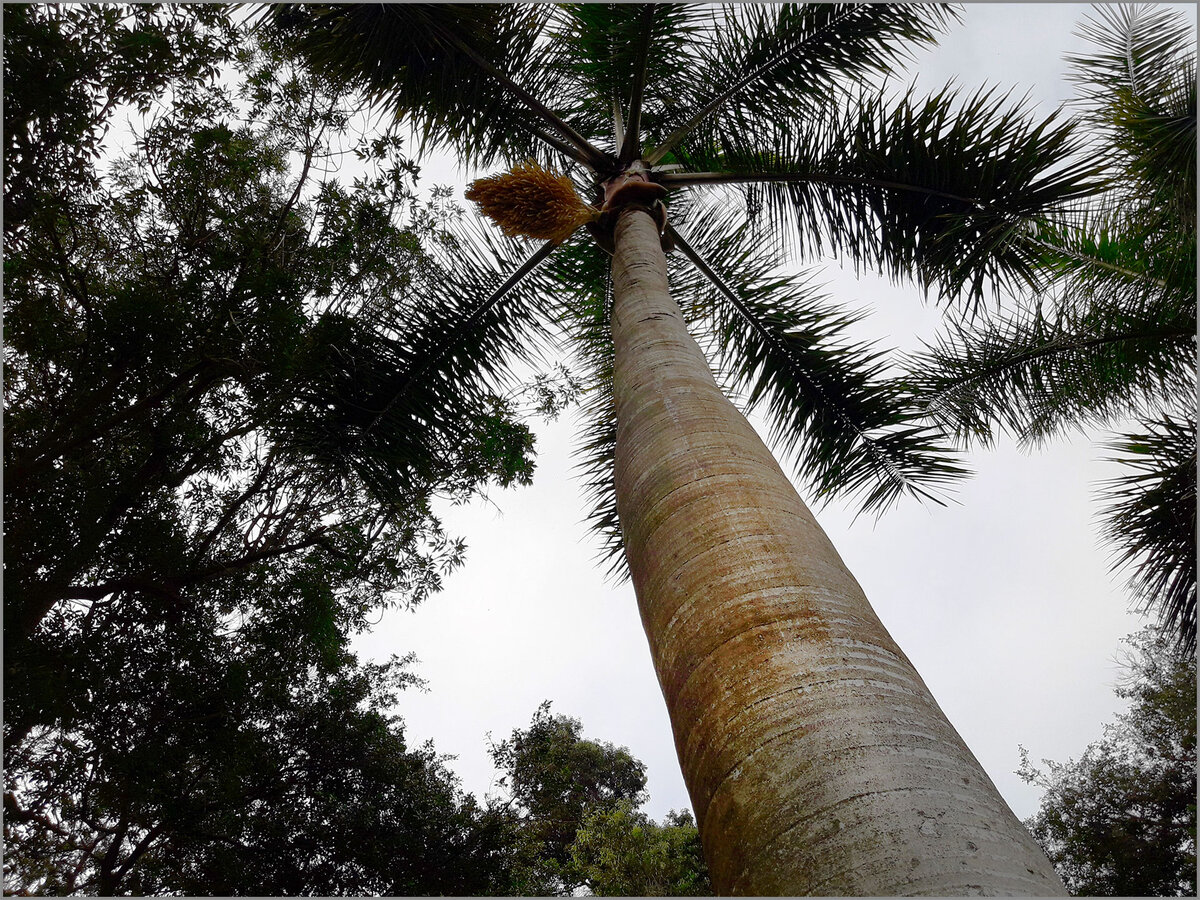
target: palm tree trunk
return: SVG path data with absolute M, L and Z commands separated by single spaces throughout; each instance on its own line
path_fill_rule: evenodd
M 629 207 L 618 217 L 613 260 L 617 502 L 628 562 L 715 888 L 721 894 L 780 895 L 894 895 L 917 894 L 1047 895 L 1067 893 L 1055 872 L 937 705 L 919 675 L 873 612 L 859 586 L 756 432 L 720 391 L 668 291 L 665 260 L 651 216 Z

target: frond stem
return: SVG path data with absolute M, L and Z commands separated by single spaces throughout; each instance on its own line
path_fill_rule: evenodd
M 916 185 L 886 180 L 817 173 L 785 172 L 777 173 L 736 173 L 714 172 L 679 173 L 663 172 L 657 178 L 667 188 L 709 184 L 770 183 L 801 182 L 844 185 L 862 185 L 930 196 L 958 202 L 986 212 L 989 208 L 975 199 Z M 1065 256 L 1079 263 L 1114 272 L 1134 280 L 1148 281 L 1158 287 L 1167 288 L 1167 281 L 1055 245 L 1039 238 L 1027 237 L 1028 242 L 1044 251 Z
M 620 143 L 618 163 L 624 167 L 635 158 L 640 148 L 640 123 L 649 54 L 649 44 L 651 36 L 654 11 L 652 4 L 645 4 L 642 9 L 643 29 L 639 39 L 632 78 L 632 86 L 628 119 L 623 139 Z
M 975 199 L 916 185 L 880 179 L 807 172 L 748 173 L 698 172 L 694 173 L 664 173 L 657 179 L 667 187 L 680 187 L 704 184 L 766 183 L 803 182 L 856 186 L 870 186 L 937 197 L 963 203 L 982 210 L 985 206 Z
M 442 346 L 407 378 L 394 395 L 378 412 L 364 431 L 370 432 L 401 398 L 413 383 L 446 355 L 456 344 L 458 339 L 469 331 L 480 318 L 491 309 L 514 287 L 528 274 L 550 255 L 562 243 L 558 241 L 547 241 L 519 267 L 482 303 L 465 318 L 460 323 Z
M 1075 251 L 1063 248 L 1038 238 L 1029 238 L 1030 242 L 1041 249 L 1064 256 L 1077 262 L 1123 275 L 1135 281 L 1140 280 L 1148 281 L 1158 287 L 1167 288 L 1168 284 L 1165 280 L 1153 277 L 1143 272 L 1139 272 Z
M 535 126 L 527 125 L 528 129 L 533 135 L 560 152 L 569 157 L 594 170 L 594 165 L 587 155 L 572 145 L 558 139 Z
M 737 93 L 762 76 L 824 32 L 843 21 L 859 9 L 857 5 L 846 11 L 840 19 L 832 20 L 806 37 L 782 50 L 758 67 L 734 81 L 732 85 L 712 99 L 695 115 L 672 133 L 663 143 L 643 157 L 648 166 L 652 166 L 675 147 L 704 120 Z
M 610 162 L 610 158 L 594 146 L 529 92 L 496 67 L 466 43 L 456 34 L 447 31 L 442 34 L 448 42 L 478 67 L 498 81 L 583 153 L 587 158 L 587 164 L 595 168 L 601 168 Z

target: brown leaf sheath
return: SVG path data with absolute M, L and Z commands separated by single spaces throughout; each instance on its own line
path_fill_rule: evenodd
M 628 208 L 618 217 L 613 261 L 617 504 L 635 591 L 717 893 L 759 895 L 1065 895 L 1057 875 L 937 705 L 920 676 L 871 609 L 860 587 L 755 431 L 719 390 L 669 291 L 657 227 L 647 212 Z

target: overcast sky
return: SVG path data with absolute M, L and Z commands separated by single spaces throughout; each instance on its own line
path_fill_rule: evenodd
M 1117 472 L 1092 434 L 1027 453 L 1002 440 L 995 450 L 970 456 L 976 475 L 957 489 L 957 504 L 939 508 L 905 500 L 876 522 L 836 503 L 813 510 L 889 630 L 919 670 L 943 709 L 1020 818 L 1034 813 L 1040 792 L 1015 776 L 1021 743 L 1035 759 L 1076 757 L 1120 707 L 1112 692 L 1122 638 L 1144 623 L 1129 613 L 1121 577 L 1108 573 L 1109 549 L 1100 541 L 1094 488 Z M 607 582 L 595 562 L 599 545 L 582 524 L 585 511 L 579 480 L 572 474 L 575 421 L 571 415 L 538 430 L 537 471 L 532 488 L 493 492 L 490 501 L 442 510 L 447 528 L 468 541 L 468 563 L 448 578 L 445 590 L 414 611 L 393 611 L 356 644 L 365 657 L 416 651 L 429 692 L 404 694 L 398 707 L 413 743 L 431 739 L 469 790 L 482 797 L 494 787 L 486 733 L 498 739 L 527 724 L 539 703 L 549 698 L 555 712 L 581 718 L 587 736 L 625 746 L 648 766 L 651 816 L 690 805 L 678 766 L 669 724 L 630 585 Z M 986 82 L 1028 93 L 1046 115 L 1071 95 L 1062 54 L 1084 48 L 1072 32 L 1090 7 L 1072 4 L 971 4 L 938 49 L 921 53 L 912 69 L 922 90 L 935 90 L 952 78 L 969 89 Z M 932 334 L 941 313 L 914 290 L 874 278 L 854 279 L 830 265 L 821 280 L 842 304 L 872 311 L 857 333 L 902 349 L 915 349 Z M 423 184 L 461 182 L 461 174 L 443 160 L 423 165 Z

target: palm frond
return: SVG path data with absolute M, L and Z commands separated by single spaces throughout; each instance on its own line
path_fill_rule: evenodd
M 544 341 L 553 303 L 534 279 L 524 278 L 556 246 L 550 242 L 531 255 L 518 242 L 501 242 L 481 231 L 464 228 L 444 236 L 440 256 L 453 256 L 453 265 L 440 265 L 412 285 L 410 293 L 353 320 L 329 315 L 323 325 L 330 333 L 315 345 L 322 351 L 296 380 L 294 407 L 287 434 L 289 446 L 329 465 L 331 471 L 355 471 L 368 487 L 380 491 L 418 491 L 446 474 L 441 467 L 497 413 L 496 397 L 504 394 L 510 366 L 516 360 L 528 359 Z M 510 276 L 503 278 L 495 270 L 497 259 Z
M 1145 294 L 1166 291 L 1182 297 L 1194 297 L 1196 282 L 1196 232 L 1169 227 L 1153 212 L 1148 216 L 1130 203 L 1123 190 L 1110 189 L 1084 206 L 1070 209 L 1061 217 L 1041 228 L 1033 239 L 1042 252 L 1042 266 L 1046 287 L 1052 284 L 1062 291 L 1065 303 L 1077 306 L 1091 302 L 1092 297 L 1107 297 L 1110 304 L 1123 295 L 1133 305 L 1143 302 Z
M 1113 458 L 1128 469 L 1128 473 L 1106 483 L 1104 497 L 1107 502 L 1105 535 L 1119 547 L 1114 569 L 1131 569 L 1130 586 L 1146 612 L 1157 612 L 1163 630 L 1173 635 L 1185 653 L 1195 653 L 1196 643 L 1197 448 L 1195 418 L 1166 417 L 1141 423 L 1146 433 L 1124 435 L 1108 446 L 1119 455 Z
M 1070 76 L 1077 86 L 1081 99 L 1094 106 L 1103 106 L 1112 101 L 1115 92 L 1123 90 L 1151 98 L 1160 97 L 1177 76 L 1180 67 L 1195 57 L 1195 41 L 1192 23 L 1177 11 L 1149 5 L 1095 5 L 1093 13 L 1076 31 L 1094 46 L 1086 53 L 1066 56 L 1072 68 Z
M 609 134 L 613 105 L 625 113 L 637 112 L 624 123 L 622 141 L 611 144 L 614 157 L 640 148 L 642 125 L 662 119 L 664 102 L 672 106 L 685 99 L 681 86 L 687 81 L 695 56 L 691 42 L 703 39 L 708 12 L 701 6 L 665 3 L 641 4 L 584 3 L 558 5 L 552 26 L 553 48 L 549 66 L 559 74 L 555 98 L 586 134 Z
M 542 63 L 547 51 L 540 39 L 552 12 L 544 6 L 523 4 L 362 4 L 283 4 L 267 7 L 263 18 L 314 70 L 339 86 L 349 85 L 362 91 L 370 102 L 385 106 L 416 124 L 424 144 L 435 141 L 450 144 L 466 161 L 488 166 L 503 152 L 517 158 L 531 154 L 538 133 L 555 133 L 577 158 L 594 166 L 602 165 L 605 156 L 539 99 L 546 96 L 551 69 Z
M 1095 16 L 1083 24 L 1079 33 L 1094 45 L 1087 53 L 1068 57 L 1079 94 L 1076 104 L 1095 134 L 1094 150 L 1110 163 L 1114 174 L 1114 187 L 1144 219 L 1150 213 L 1161 219 L 1161 228 L 1195 231 L 1196 195 L 1196 82 L 1194 25 L 1176 11 L 1144 6 L 1096 7 Z
M 694 133 L 706 140 L 715 132 L 736 130 L 759 118 L 792 119 L 798 110 L 810 108 L 814 97 L 822 100 L 840 83 L 854 83 L 873 73 L 890 74 L 897 62 L 910 56 L 912 46 L 931 42 L 955 13 L 949 4 L 909 4 L 809 3 L 729 6 L 696 78 L 710 87 L 690 102 L 686 118 L 644 156 L 649 166 L 659 162 Z
M 1006 97 L 984 89 L 963 101 L 955 90 L 948 88 L 919 100 L 910 92 L 892 104 L 883 93 L 863 96 L 840 115 L 815 124 L 766 122 L 719 134 L 717 143 L 685 157 L 689 167 L 709 171 L 702 174 L 670 173 L 661 178 L 669 186 L 744 182 L 751 207 L 764 210 L 762 231 L 788 238 L 802 254 L 843 253 L 859 268 L 877 269 L 895 278 L 915 277 L 924 290 L 936 287 L 943 298 L 963 295 L 978 304 L 986 290 L 1033 283 L 1040 252 L 1028 239 L 1038 221 L 1099 187 L 1096 167 L 1088 163 L 1072 162 L 1073 129 L 1050 118 L 1038 123 Z
M 937 441 L 939 431 L 916 423 L 920 412 L 901 386 L 883 377 L 883 353 L 868 345 L 850 341 L 844 332 L 858 317 L 830 307 L 802 278 L 778 275 L 777 259 L 752 250 L 746 234 L 713 217 L 696 231 L 695 245 L 672 228 L 678 247 L 705 278 L 675 278 L 675 291 L 707 319 L 718 368 L 732 388 L 744 393 L 748 410 L 760 409 L 770 425 L 772 439 L 794 460 L 798 473 L 824 501 L 835 495 L 856 498 L 862 510 L 880 512 L 905 493 L 942 503 L 938 491 L 967 473 Z
M 582 374 L 585 386 L 579 414 L 582 429 L 577 448 L 578 461 L 575 467 L 583 479 L 588 522 L 601 543 L 601 560 L 607 562 L 608 575 L 620 580 L 628 577 L 616 504 L 615 479 L 616 417 L 613 389 L 613 347 L 611 329 L 612 289 L 609 257 L 591 241 L 574 241 L 566 245 L 547 268 L 547 277 L 557 279 L 565 301 L 562 306 L 562 325 L 573 345 L 576 361 L 572 367 Z
M 1194 301 L 1173 292 L 1161 290 L 1063 305 L 1048 313 L 1044 305 L 1023 305 L 1014 313 L 969 325 L 954 322 L 939 340 L 909 361 L 914 387 L 931 417 L 965 443 L 990 443 L 1001 430 L 1028 442 L 1041 442 L 1068 430 L 1103 424 L 1124 415 L 1149 415 L 1194 400 L 1196 310 Z

